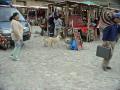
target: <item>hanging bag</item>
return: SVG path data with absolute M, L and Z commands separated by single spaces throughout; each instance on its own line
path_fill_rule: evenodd
M 97 47 L 96 56 L 104 58 L 107 60 L 109 60 L 111 57 L 111 48 L 106 47 L 99 45 Z

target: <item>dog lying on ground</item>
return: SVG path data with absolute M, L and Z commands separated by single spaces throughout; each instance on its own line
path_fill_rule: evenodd
M 44 42 L 44 46 L 47 47 L 54 47 L 55 45 L 56 44 L 60 41 L 61 37 L 59 34 L 57 37 L 52 37 L 44 38 L 43 40 Z

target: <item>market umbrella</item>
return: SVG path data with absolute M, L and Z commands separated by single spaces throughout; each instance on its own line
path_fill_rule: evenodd
M 0 0 L 0 5 L 10 5 L 12 2 L 12 0 Z

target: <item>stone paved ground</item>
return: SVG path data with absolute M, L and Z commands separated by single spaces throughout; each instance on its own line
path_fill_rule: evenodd
M 77 51 L 73 51 L 67 50 L 64 46 L 62 42 L 61 43 L 58 49 L 56 46 L 55 48 L 43 47 L 42 39 L 41 35 L 37 37 L 32 37 L 30 41 L 25 42 L 25 45 L 23 49 L 22 54 L 21 61 L 12 61 L 9 57 L 11 50 L 4 51 L 0 50 L 0 90 L 117 90 L 120 86 L 120 42 L 116 45 L 115 52 L 111 62 L 111 65 L 113 69 L 111 71 L 105 72 L 101 69 L 101 65 L 102 59 L 95 56 L 95 53 L 97 45 L 102 43 L 98 41 L 90 43 L 84 43 L 85 49 L 83 50 Z

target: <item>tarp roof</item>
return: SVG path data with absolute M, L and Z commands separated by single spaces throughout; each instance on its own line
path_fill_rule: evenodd
M 97 4 L 93 2 L 89 1 L 84 1 L 79 3 L 82 3 L 80 4 L 92 5 L 96 5 L 97 7 Z

